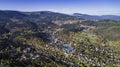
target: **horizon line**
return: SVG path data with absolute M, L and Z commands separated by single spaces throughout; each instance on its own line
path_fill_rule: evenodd
M 40 12 L 45 11 L 52 12 L 65 14 L 72 15 L 75 13 L 88 15 L 97 16 L 112 15 L 119 16 L 120 16 L 119 14 L 115 15 L 117 14 L 92 14 L 79 12 L 73 12 L 69 13 L 56 11 L 48 10 L 31 10 L 33 11 L 29 10 L 12 10 L 0 9 L 0 11 L 11 11 L 24 12 Z

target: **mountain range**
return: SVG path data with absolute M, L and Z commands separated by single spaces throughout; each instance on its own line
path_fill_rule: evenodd
M 82 18 L 90 20 L 102 20 L 107 19 L 116 20 L 120 20 L 120 16 L 112 15 L 100 15 L 102 16 L 95 15 L 91 15 L 78 13 L 74 13 L 73 16 L 75 16 L 79 18 Z
M 0 14 L 0 33 L 2 33 L 10 31 L 12 32 L 25 30 L 34 29 L 35 29 L 39 27 L 39 29 L 43 29 L 43 26 L 45 30 L 45 27 L 52 25 L 56 26 L 52 23 L 55 23 L 52 21 L 56 21 L 58 20 L 62 21 L 69 20 L 79 19 L 79 18 L 65 14 L 59 13 L 48 11 L 42 11 L 30 12 L 26 12 L 14 11 L 8 10 L 2 11 L 1 9 Z M 59 24 L 65 23 L 63 22 L 59 22 Z
M 94 16 L 88 15 L 78 14 L 70 15 L 48 11 L 44 11 L 28 12 L 12 11 L 9 10 L 5 11 L 0 11 L 0 67 L 51 67 L 118 67 L 120 66 L 115 65 L 120 63 L 120 54 L 119 48 L 120 48 L 119 44 L 120 38 L 120 21 L 112 20 L 108 20 L 109 16 L 106 20 L 101 19 L 97 21 L 96 21 L 92 19 L 99 18 Z M 115 17 L 112 18 L 116 18 L 116 15 Z M 119 20 L 119 19 L 120 18 L 116 19 Z M 86 20 L 89 19 L 91 20 Z

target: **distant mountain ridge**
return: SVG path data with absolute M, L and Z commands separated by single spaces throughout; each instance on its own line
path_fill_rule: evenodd
M 100 15 L 102 16 L 95 15 L 91 15 L 78 13 L 74 13 L 73 16 L 74 16 L 85 19 L 92 20 L 102 20 L 107 19 L 116 20 L 120 20 L 120 16 L 112 15 Z

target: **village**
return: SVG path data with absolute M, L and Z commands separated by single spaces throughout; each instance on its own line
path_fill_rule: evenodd
M 110 48 L 108 47 L 110 46 L 109 43 L 104 42 L 101 44 L 96 45 L 90 41 L 97 39 L 97 36 L 93 34 L 89 33 L 89 34 L 86 34 L 86 32 L 88 33 L 88 31 L 95 28 L 96 27 L 92 27 L 86 26 L 81 25 L 82 29 L 83 27 L 82 33 L 76 33 L 72 35 L 71 40 L 70 38 L 69 40 L 69 36 L 65 36 L 68 37 L 67 39 L 65 39 L 64 35 L 62 39 L 58 34 L 62 32 L 65 29 L 63 28 L 57 28 L 53 29 L 49 26 L 44 30 L 41 32 L 40 30 L 36 37 L 39 33 L 40 37 L 46 42 L 42 45 L 44 46 L 40 45 L 42 47 L 37 47 L 33 44 L 35 43 L 23 43 L 23 46 L 19 48 L 7 51 L 6 49 L 5 54 L 9 55 L 10 59 L 23 62 L 24 61 L 35 61 L 39 59 L 43 59 L 47 62 L 49 62 L 51 61 L 47 59 L 50 58 L 53 60 L 56 60 L 60 62 L 60 63 L 64 63 L 68 65 L 71 65 L 76 66 L 80 64 L 89 64 L 93 66 L 103 66 L 116 63 L 120 63 L 120 58 L 115 55 L 116 53 Z M 72 41 L 72 38 L 75 38 L 76 40 L 76 42 Z M 75 36 L 75 34 L 79 35 L 80 36 Z M 22 32 L 21 35 L 24 35 Z M 28 31 L 28 33 L 30 32 L 32 31 Z M 84 35 L 85 33 L 85 37 L 84 39 Z M 42 57 L 45 56 L 44 58 Z M 38 43 L 37 45 L 39 45 Z M 89 39 L 86 39 L 87 38 Z

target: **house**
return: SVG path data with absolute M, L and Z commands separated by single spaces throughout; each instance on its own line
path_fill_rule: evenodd
M 22 54 L 20 60 L 26 60 L 26 58 L 25 54 Z
M 18 51 L 16 50 L 10 50 L 9 53 L 11 55 L 17 55 L 18 53 Z
M 32 56 L 32 60 L 34 60 L 40 57 L 40 56 L 41 55 L 37 54 Z
M 63 44 L 62 48 L 68 53 L 72 52 L 74 50 L 73 46 L 72 48 L 69 44 Z
M 34 48 L 30 47 L 25 47 L 27 48 L 23 49 L 23 53 L 26 53 L 24 54 L 29 53 L 31 53 L 29 52 L 34 51 Z

